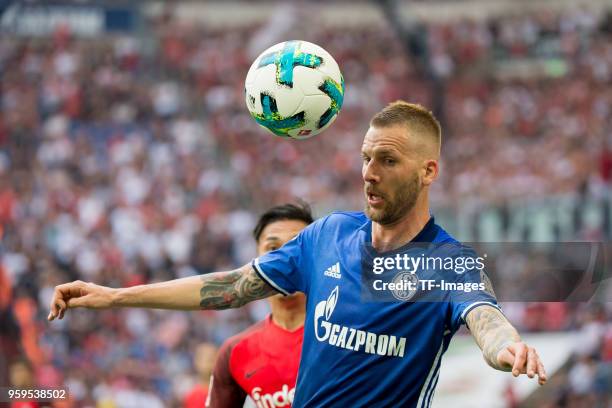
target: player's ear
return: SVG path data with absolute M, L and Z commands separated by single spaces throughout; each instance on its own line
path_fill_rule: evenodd
M 437 160 L 426 160 L 423 167 L 424 173 L 423 180 L 423 184 L 427 186 L 431 184 L 438 177 L 439 169 Z

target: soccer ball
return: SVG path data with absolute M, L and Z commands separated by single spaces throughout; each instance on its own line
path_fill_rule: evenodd
M 304 41 L 287 41 L 275 45 L 264 51 L 254 62 L 248 72 L 245 82 L 245 96 L 248 110 L 257 123 L 277 136 L 295 139 L 305 139 L 320 133 L 331 125 L 336 118 L 342 106 L 345 88 L 343 77 L 336 62 L 329 53 L 322 48 L 312 43 Z

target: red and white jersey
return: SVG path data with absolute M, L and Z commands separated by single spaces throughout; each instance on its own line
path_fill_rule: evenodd
M 209 389 L 209 396 L 206 406 L 212 408 L 229 407 L 243 407 L 247 394 L 258 408 L 290 407 L 293 400 L 304 332 L 303 326 L 291 332 L 276 325 L 269 317 L 226 341 L 221 348 L 215 366 Z

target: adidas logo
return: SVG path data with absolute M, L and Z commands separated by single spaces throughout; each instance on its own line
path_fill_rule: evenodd
M 325 276 L 332 277 L 336 279 L 340 279 L 341 277 L 339 261 L 326 270 L 324 273 Z

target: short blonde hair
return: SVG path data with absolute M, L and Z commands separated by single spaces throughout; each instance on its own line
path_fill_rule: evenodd
M 432 112 L 420 105 L 399 100 L 389 104 L 379 112 L 374 115 L 370 122 L 370 127 L 382 128 L 397 125 L 404 125 L 411 130 L 418 134 L 428 138 L 435 143 L 438 154 L 441 146 L 441 125 Z

